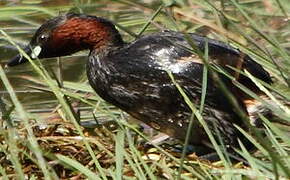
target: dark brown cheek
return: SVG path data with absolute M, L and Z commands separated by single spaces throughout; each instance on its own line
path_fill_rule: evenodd
M 83 49 L 83 48 L 80 43 L 79 39 L 73 38 L 71 33 L 56 31 L 55 31 L 49 44 L 50 48 L 51 48 L 53 53 L 55 53 L 55 56 L 68 55 L 80 50 Z
M 67 35 L 61 32 L 57 31 L 56 31 L 52 33 L 52 38 L 49 43 L 50 43 L 50 45 L 53 49 L 53 45 L 56 48 L 62 47 L 66 45 L 67 43 L 67 41 L 65 37 L 69 35 Z

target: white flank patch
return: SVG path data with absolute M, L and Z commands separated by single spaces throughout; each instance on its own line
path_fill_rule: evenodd
M 37 58 L 40 53 L 42 49 L 40 46 L 37 46 L 32 50 L 31 57 L 33 59 Z

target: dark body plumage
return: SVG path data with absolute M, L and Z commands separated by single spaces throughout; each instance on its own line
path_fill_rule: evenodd
M 190 51 L 191 47 L 182 33 L 167 31 L 144 36 L 133 42 L 127 44 L 123 42 L 120 35 L 111 23 L 103 19 L 90 16 L 74 14 L 69 14 L 64 17 L 56 17 L 62 19 L 58 21 L 54 20 L 57 24 L 56 28 L 50 29 L 48 27 L 50 36 L 60 35 L 63 29 L 70 24 L 74 25 L 77 21 L 89 23 L 96 21 L 95 30 L 91 31 L 101 31 L 102 36 L 100 40 L 96 40 L 96 46 L 82 42 L 77 44 L 75 39 L 82 35 L 75 36 L 73 43 L 84 46 L 68 52 L 63 51 L 63 55 L 69 54 L 79 50 L 88 48 L 91 50 L 87 66 L 87 73 L 90 84 L 99 95 L 105 100 L 111 103 L 125 111 L 137 119 L 142 121 L 154 128 L 176 138 L 184 140 L 192 112 L 177 89 L 168 75 L 168 71 L 172 73 L 176 81 L 182 88 L 191 101 L 198 107 L 200 104 L 202 85 L 203 64 L 198 55 Z M 208 79 L 206 97 L 203 113 L 203 117 L 216 135 L 215 126 L 219 132 L 226 145 L 236 145 L 237 138 L 241 137 L 234 124 L 244 127 L 245 126 L 233 107 L 220 89 L 210 73 Z M 210 62 L 221 67 L 234 76 L 237 74 L 229 66 L 236 68 L 242 60 L 240 69 L 249 71 L 254 76 L 266 82 L 271 83 L 270 75 L 259 65 L 248 56 L 241 53 L 237 50 L 218 41 L 199 36 L 195 34 L 189 34 L 190 38 L 203 53 L 205 45 L 208 41 L 208 46 Z M 219 77 L 236 98 L 241 110 L 247 113 L 246 107 L 243 101 L 249 97 L 236 88 L 230 79 L 219 73 Z M 209 140 L 202 126 L 196 120 L 190 138 L 190 144 L 208 144 Z M 237 79 L 243 85 L 259 94 L 258 88 L 247 78 L 240 74 Z M 40 54 L 38 57 L 51 57 L 60 56 L 61 52 Z M 49 48 L 53 42 L 57 42 L 52 36 L 51 39 L 45 43 L 45 48 Z M 29 43 L 32 48 L 36 46 L 34 43 Z M 10 64 L 15 66 L 15 58 Z M 65 23 L 74 19 L 73 23 Z M 42 29 L 46 28 L 44 23 Z M 42 33 L 38 31 L 37 36 Z M 22 59 L 17 62 L 21 63 Z M 108 30 L 109 33 L 103 31 Z
M 186 93 L 193 103 L 199 106 L 201 97 L 202 83 L 203 64 L 191 61 L 192 52 L 184 47 L 190 48 L 183 34 L 175 32 L 162 32 L 142 37 L 136 41 L 110 51 L 99 54 L 92 52 L 89 58 L 87 69 L 88 77 L 91 85 L 102 98 L 132 115 L 132 116 L 173 137 L 184 140 L 190 117 L 192 113 L 182 96 L 168 75 L 167 70 L 172 73 L 176 81 Z M 207 86 L 206 101 L 203 112 L 204 118 L 212 128 L 216 125 L 227 144 L 235 144 L 238 133 L 233 124 L 243 125 L 232 106 L 227 100 L 222 91 L 217 87 L 215 82 L 209 77 Z M 209 57 L 219 60 L 225 60 L 237 62 L 240 55 L 238 51 L 218 41 L 207 39 L 209 50 Z M 269 75 L 257 64 L 247 56 L 244 63 L 244 67 L 254 75 L 261 78 L 267 82 L 271 81 Z M 195 144 L 200 144 L 207 141 L 207 136 L 200 124 L 196 121 L 193 127 L 190 143 Z M 198 47 L 203 51 L 206 38 L 198 36 L 194 34 L 190 35 Z M 228 78 L 220 76 L 224 83 L 232 90 L 234 86 Z M 250 80 L 244 77 L 242 82 L 251 83 Z M 239 106 L 246 111 L 241 101 Z M 194 58 L 200 59 L 196 55 Z M 236 98 L 239 101 L 243 99 Z

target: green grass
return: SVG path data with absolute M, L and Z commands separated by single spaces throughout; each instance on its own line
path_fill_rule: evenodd
M 192 123 L 200 122 L 207 133 L 221 160 L 214 162 L 205 161 L 192 155 L 187 157 L 184 150 L 179 156 L 158 146 L 146 150 L 140 145 L 140 141 L 148 141 L 148 136 L 139 130 L 137 125 L 131 122 L 130 117 L 113 106 L 106 103 L 92 91 L 87 82 L 84 72 L 79 73 L 79 77 L 71 81 L 68 74 L 72 71 L 70 63 L 85 63 L 84 53 L 80 53 L 69 58 L 63 58 L 59 60 L 32 61 L 23 67 L 8 70 L 0 67 L 1 89 L 3 93 L 0 98 L 1 119 L 0 134 L 0 175 L 4 179 L 24 179 L 26 175 L 30 178 L 58 179 L 64 178 L 111 179 L 270 179 L 290 179 L 290 143 L 289 139 L 290 131 L 289 127 L 276 122 L 283 120 L 289 123 L 290 119 L 290 111 L 285 103 L 290 101 L 289 79 L 290 75 L 289 41 L 290 35 L 289 21 L 290 4 L 285 0 L 249 0 L 245 1 L 229 0 L 210 0 L 200 1 L 196 0 L 156 1 L 146 4 L 141 1 L 118 0 L 114 1 L 75 1 L 67 4 L 56 4 L 52 3 L 48 6 L 44 6 L 42 1 L 36 1 L 28 4 L 6 5 L 0 4 L 0 19 L 3 24 L 0 28 L 0 56 L 6 60 L 14 54 L 7 50 L 8 44 L 16 47 L 23 53 L 16 43 L 26 43 L 31 33 L 46 19 L 56 15 L 60 12 L 71 10 L 106 17 L 116 22 L 120 31 L 127 41 L 133 40 L 139 35 L 167 29 L 178 30 L 184 32 L 194 32 L 203 33 L 209 37 L 230 43 L 251 56 L 269 72 L 273 78 L 275 84 L 271 85 L 263 83 L 246 73 L 275 104 L 270 104 L 260 98 L 253 92 L 237 82 L 234 84 L 248 94 L 273 110 L 276 117 L 272 119 L 261 116 L 266 137 L 262 136 L 259 129 L 251 128 L 249 133 L 237 127 L 257 148 L 257 152 L 250 152 L 240 143 L 241 149 L 235 150 L 248 162 L 230 162 L 227 153 L 223 147 L 217 145 L 216 141 L 201 114 L 205 95 L 207 82 L 203 81 L 203 100 L 201 104 L 193 104 L 175 81 L 173 76 L 169 74 L 193 113 Z M 94 119 L 101 124 L 117 122 L 118 126 L 115 130 L 109 130 L 103 127 L 96 129 L 83 128 L 77 122 Z M 213 71 L 220 73 L 225 73 L 215 67 L 206 67 L 204 72 Z M 36 91 L 39 95 L 35 98 L 40 100 L 30 101 L 35 95 L 32 90 Z M 207 50 L 201 53 L 207 63 Z M 49 99 L 40 99 L 41 96 L 50 96 Z M 28 93 L 19 93 L 21 89 Z M 76 109 L 80 109 L 80 113 L 75 113 Z M 207 73 L 202 75 L 206 79 Z M 62 64 L 61 68 L 56 66 Z

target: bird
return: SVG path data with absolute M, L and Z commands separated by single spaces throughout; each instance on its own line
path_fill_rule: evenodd
M 187 98 L 199 108 L 203 89 L 203 75 L 205 66 L 215 69 L 222 69 L 222 71 L 213 70 L 208 72 L 205 99 L 201 114 L 215 138 L 220 137 L 225 146 L 238 147 L 238 139 L 245 139 L 235 126 L 247 129 L 247 125 L 227 96 L 229 92 L 238 104 L 238 110 L 250 117 L 249 107 L 255 105 L 255 100 L 237 87 L 234 82 L 241 84 L 258 95 L 263 96 L 264 94 L 253 81 L 241 72 L 247 71 L 254 77 L 266 83 L 272 84 L 271 76 L 264 68 L 248 55 L 233 47 L 223 42 L 193 33 L 185 33 L 167 30 L 141 36 L 130 42 L 125 42 L 113 22 L 102 17 L 75 13 L 66 13 L 48 20 L 41 25 L 32 38 L 30 42 L 24 49 L 31 59 L 39 59 L 66 56 L 84 50 L 90 50 L 87 60 L 86 70 L 89 83 L 98 95 L 109 103 L 114 105 L 135 118 L 155 129 L 181 141 L 185 140 L 187 131 L 193 112 L 185 100 Z M 201 124 L 193 118 L 194 122 L 188 139 L 190 144 L 208 146 L 211 142 L 206 132 Z M 19 53 L 6 64 L 9 68 L 29 61 Z M 200 52 L 204 52 L 208 49 L 208 63 L 200 56 Z M 223 92 L 222 83 L 228 92 Z

